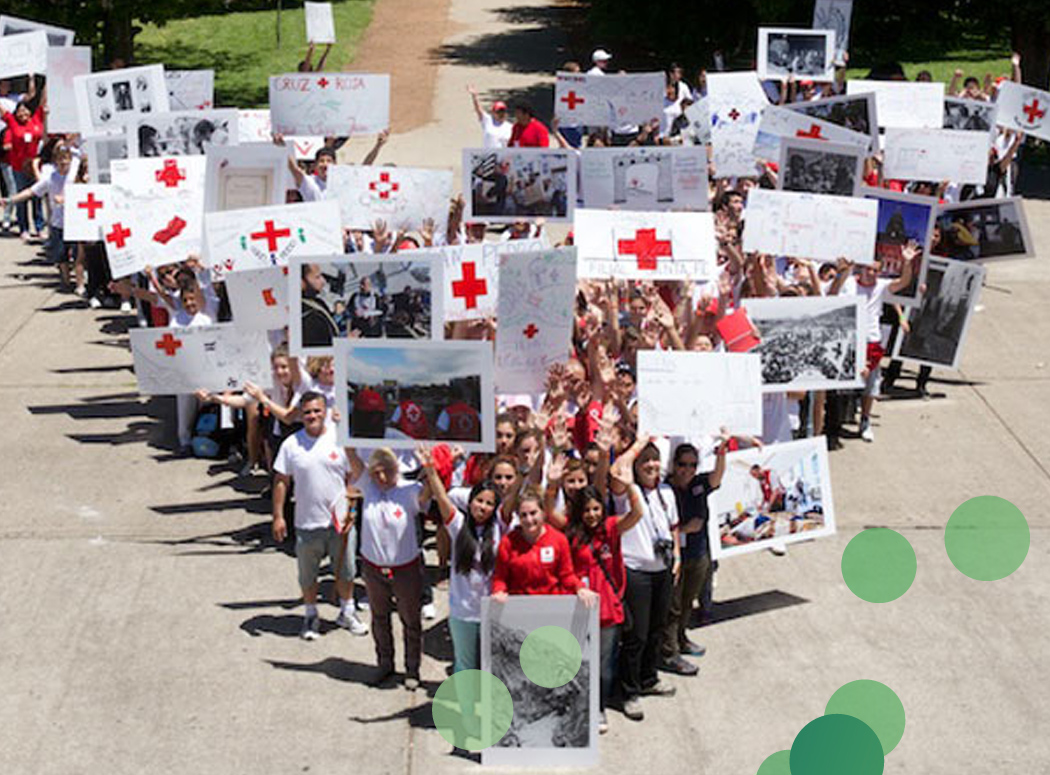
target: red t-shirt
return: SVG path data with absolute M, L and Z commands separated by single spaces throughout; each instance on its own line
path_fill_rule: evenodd
M 547 524 L 543 534 L 532 544 L 523 535 L 519 526 L 501 540 L 494 570 L 492 592 L 505 592 L 512 595 L 542 595 L 575 594 L 582 586 L 574 571 L 570 548 L 564 534 Z
M 576 574 L 587 587 L 600 596 L 600 627 L 606 627 L 621 624 L 625 620 L 621 593 L 625 586 L 625 569 L 621 549 L 621 538 L 618 526 L 619 517 L 612 516 L 605 519 L 604 529 L 596 534 L 590 543 L 580 543 L 573 547 L 573 562 Z M 598 563 L 596 557 L 601 558 L 601 567 Z M 608 583 L 611 577 L 613 584 Z
M 549 134 L 545 125 L 536 118 L 532 118 L 528 124 L 524 126 L 516 123 L 513 125 L 511 138 L 509 142 L 509 147 L 549 147 Z
M 7 126 L 7 141 L 12 146 L 7 155 L 7 163 L 15 170 L 24 173 L 28 172 L 29 164 L 39 151 L 39 147 L 43 134 L 43 122 L 41 109 L 39 108 L 23 125 L 17 121 L 13 112 L 5 114 L 3 118 Z

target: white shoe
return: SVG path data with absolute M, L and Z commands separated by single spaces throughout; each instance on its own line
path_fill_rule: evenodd
M 307 615 L 304 620 L 300 635 L 303 640 L 317 640 L 320 636 L 320 620 L 318 615 L 311 616 Z
M 369 600 L 366 594 L 362 594 L 360 598 L 356 603 L 356 609 L 360 611 L 366 611 L 370 610 L 370 605 Z
M 437 617 L 437 609 L 433 603 L 429 603 L 422 606 L 422 618 L 425 620 L 435 620 Z
M 82 297 L 86 297 L 86 288 L 82 285 L 78 285 L 75 289 L 75 295 Z
M 869 425 L 862 430 L 861 434 L 861 438 L 866 442 L 870 443 L 874 442 L 875 438 L 874 433 L 872 429 Z
M 127 300 L 123 300 L 120 306 L 120 312 L 125 313 L 131 313 L 133 310 L 131 303 Z
M 91 297 L 88 301 L 88 306 L 92 309 L 101 309 L 102 305 L 101 301 L 95 297 Z
M 369 626 L 360 620 L 354 612 L 348 617 L 341 611 L 336 620 L 336 625 L 349 630 L 354 636 L 363 636 L 369 633 Z
M 773 544 L 769 549 L 770 552 L 776 556 L 781 557 L 787 555 L 787 546 L 783 544 Z

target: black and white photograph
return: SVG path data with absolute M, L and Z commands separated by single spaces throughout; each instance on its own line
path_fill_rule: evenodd
M 453 442 L 467 452 L 493 452 L 495 447 L 494 428 L 493 351 L 491 343 L 480 341 L 422 341 L 414 340 L 382 341 L 350 338 L 338 340 L 334 347 L 335 365 L 336 407 L 340 413 L 338 425 L 340 444 L 365 448 L 415 449 L 419 442 Z
M 106 184 L 111 183 L 111 161 L 128 158 L 127 142 L 123 134 L 83 138 L 84 145 L 88 166 L 88 174 L 90 182 L 98 184 Z
M 819 30 L 830 29 L 835 33 L 835 64 L 840 65 L 846 64 L 846 56 L 848 52 L 853 0 L 817 0 L 814 4 L 814 13 L 812 27 Z
M 888 299 L 892 302 L 913 306 L 918 302 L 919 292 L 924 274 L 925 260 L 931 244 L 938 203 L 936 198 L 903 193 L 881 188 L 863 187 L 861 192 L 864 198 L 878 201 L 878 230 L 876 235 L 875 256 L 879 261 L 881 278 L 896 279 L 902 275 L 905 267 L 905 247 L 912 242 L 921 247 L 921 251 L 912 261 L 912 280 L 909 286 L 895 294 L 889 294 Z
M 122 133 L 127 121 L 138 115 L 165 113 L 169 111 L 169 98 L 162 65 L 149 65 L 87 74 L 75 77 L 74 82 L 82 135 L 87 136 Z
M 794 29 L 788 28 L 760 28 L 758 34 L 757 72 L 760 78 L 785 80 L 790 74 L 799 79 L 830 82 L 834 78 L 835 34 L 833 30 Z
M 893 353 L 894 358 L 923 365 L 958 370 L 961 360 L 962 350 L 971 317 L 978 301 L 986 271 L 985 267 L 932 256 L 928 262 L 925 291 L 920 306 L 910 311 L 907 330 L 902 329 Z
M 466 217 L 483 219 L 490 222 L 505 223 L 542 217 L 551 222 L 571 222 L 576 196 L 575 157 L 565 150 L 530 148 L 512 148 L 499 150 L 481 149 L 463 149 L 464 190 L 468 192 Z
M 33 32 L 41 30 L 46 31 L 49 47 L 65 47 L 74 45 L 75 35 L 74 30 L 7 15 L 0 14 L 0 37 Z
M 129 154 L 132 158 L 147 157 L 204 155 L 206 143 L 216 146 L 236 145 L 239 141 L 236 109 L 215 109 L 165 113 L 132 118 L 127 123 Z
M 305 355 L 331 354 L 333 342 L 342 339 L 399 339 L 422 340 L 442 337 L 440 264 L 431 257 L 412 258 L 409 252 L 401 258 L 365 255 L 293 258 L 289 273 L 300 281 L 291 285 L 289 298 L 290 310 L 289 343 L 292 353 Z
M 760 344 L 750 351 L 760 355 L 763 393 L 850 388 L 862 386 L 865 352 L 864 310 L 857 296 L 825 296 L 821 297 L 789 297 L 743 300 L 742 305 L 759 334 Z
M 844 95 L 806 102 L 788 103 L 785 107 L 812 117 L 822 119 L 859 133 L 872 137 L 872 148 L 878 148 L 879 129 L 874 93 L 852 95 Z
M 588 609 L 573 595 L 511 596 L 504 605 L 484 597 L 482 601 L 481 661 L 482 670 L 492 673 L 506 685 L 513 701 L 513 716 L 509 730 L 500 741 L 482 751 L 482 766 L 557 767 L 586 767 L 598 764 L 599 638 L 597 608 Z M 548 689 L 531 681 L 521 667 L 521 646 L 532 631 L 543 626 L 561 627 L 575 635 L 581 647 L 582 661 L 576 676 L 561 686 Z M 562 659 L 556 650 L 549 658 L 553 661 Z
M 973 200 L 963 203 L 941 206 L 937 214 L 931 253 L 961 261 L 997 258 L 1023 258 L 1034 257 L 1035 252 L 1020 196 L 990 200 Z
M 797 138 L 783 138 L 780 145 L 778 188 L 782 190 L 853 197 L 857 195 L 862 181 L 865 151 L 855 146 L 831 143 L 820 140 Z
M 972 100 L 945 96 L 944 101 L 944 111 L 942 128 L 969 131 L 986 132 L 991 133 L 996 128 L 997 106 L 995 102 L 979 100 Z

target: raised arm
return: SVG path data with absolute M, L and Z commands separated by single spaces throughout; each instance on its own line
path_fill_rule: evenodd
M 483 119 L 485 113 L 481 105 L 477 90 L 473 84 L 467 86 L 467 90 L 470 94 L 474 110 L 479 121 Z
M 357 482 L 365 471 L 365 465 L 359 456 L 355 448 L 351 447 L 344 448 L 350 468 L 350 475 L 349 482 L 353 483 Z
M 377 136 L 374 146 L 365 157 L 362 162 L 363 166 L 373 165 L 381 149 L 386 142 L 389 136 L 389 129 L 380 132 Z
M 327 58 L 332 48 L 332 43 L 327 44 L 321 57 L 316 66 L 316 71 L 323 71 L 325 64 Z

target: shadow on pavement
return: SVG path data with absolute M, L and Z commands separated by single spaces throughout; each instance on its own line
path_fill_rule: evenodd
M 336 657 L 329 657 L 318 662 L 310 663 L 298 663 L 275 660 L 264 660 L 276 669 L 321 674 L 334 680 L 365 685 L 372 688 L 390 690 L 398 687 L 396 682 L 391 679 L 379 684 L 373 682 L 379 670 L 376 666 Z M 394 714 L 386 718 L 381 717 L 373 719 L 353 719 L 364 723 L 373 723 L 378 721 L 393 720 L 406 714 Z M 296 620 L 296 637 L 302 621 L 302 617 L 290 617 Z M 429 705 L 425 707 L 429 716 Z
M 767 612 L 797 605 L 809 603 L 808 599 L 778 590 L 772 590 L 722 601 L 713 602 L 709 624 L 715 624 L 743 617 Z

